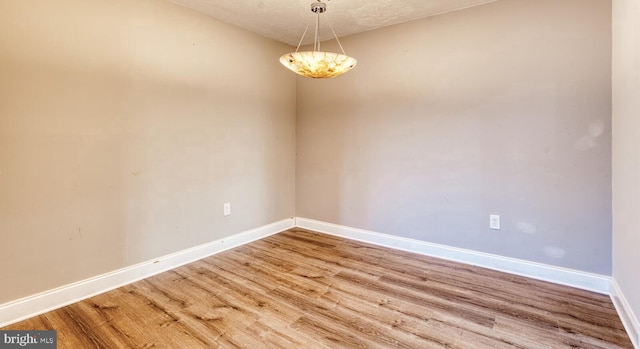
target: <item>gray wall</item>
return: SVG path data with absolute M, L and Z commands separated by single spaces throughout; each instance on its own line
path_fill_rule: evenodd
M 613 276 L 623 292 L 636 318 L 640 320 L 640 146 L 640 27 L 637 22 L 640 17 L 640 2 L 633 0 L 613 0 L 613 178 Z
M 257 227 L 294 216 L 295 148 L 295 77 L 280 65 L 277 58 L 290 48 L 204 16 L 174 4 L 159 0 L 37 0 L 0 2 L 0 276 L 0 304 Z M 223 202 L 232 202 L 232 216 L 222 217 Z
M 296 216 L 303 217 L 437 243 L 607 275 L 611 275 L 611 2 L 602 0 L 503 0 L 494 3 L 353 36 L 342 40 L 347 52 L 361 61 L 348 75 L 326 81 L 298 79 Z M 488 214 L 502 215 L 502 231 L 488 230 Z

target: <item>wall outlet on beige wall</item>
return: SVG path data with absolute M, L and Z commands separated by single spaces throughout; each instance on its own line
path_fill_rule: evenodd
M 225 203 L 223 206 L 223 212 L 224 216 L 229 216 L 231 213 L 231 203 Z

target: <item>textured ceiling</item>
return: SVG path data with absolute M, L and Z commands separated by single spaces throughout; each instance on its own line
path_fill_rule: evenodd
M 297 45 L 307 25 L 311 26 L 305 38 L 304 43 L 312 42 L 315 19 L 315 14 L 310 11 L 311 0 L 168 0 L 209 15 L 215 18 L 270 38 L 293 46 Z M 324 1 L 327 5 L 327 13 L 320 18 L 326 18 L 335 30 L 338 36 L 343 36 L 430 16 L 492 2 L 498 0 L 332 0 Z M 321 36 L 323 40 L 333 37 L 330 30 L 321 24 Z

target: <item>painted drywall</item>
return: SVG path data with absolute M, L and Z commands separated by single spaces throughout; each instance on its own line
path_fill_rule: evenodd
M 341 42 L 349 54 L 360 60 L 357 67 L 348 74 L 325 82 L 298 78 L 296 215 L 311 219 L 605 275 L 611 275 L 611 3 L 603 0 L 506 0 L 348 37 Z M 489 230 L 489 214 L 501 215 L 502 230 Z M 322 46 L 330 51 L 330 41 Z
M 10 0 L 0 2 L 0 238 L 0 304 L 294 216 L 295 148 L 295 79 L 276 59 L 290 48 L 163 0 L 88 0 L 30 1 Z M 224 202 L 232 202 L 232 216 L 222 217 Z
M 640 257 L 640 56 L 640 27 L 637 22 L 640 17 L 640 2 L 633 0 L 613 0 L 613 159 L 613 275 L 637 319 L 640 319 Z

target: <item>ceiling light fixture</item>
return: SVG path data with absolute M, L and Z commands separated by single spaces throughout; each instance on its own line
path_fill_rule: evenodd
M 317 15 L 315 29 L 314 47 L 312 51 L 297 52 L 308 30 L 308 26 L 305 30 L 295 52 L 286 53 L 280 57 L 280 62 L 286 67 L 292 71 L 300 75 L 311 78 L 332 78 L 343 74 L 351 70 L 357 63 L 356 59 L 346 55 L 342 46 L 335 32 L 329 23 L 329 26 L 343 54 L 320 51 L 320 38 L 319 33 L 320 19 L 320 15 L 326 12 L 326 4 L 319 0 L 311 4 L 311 11 Z

